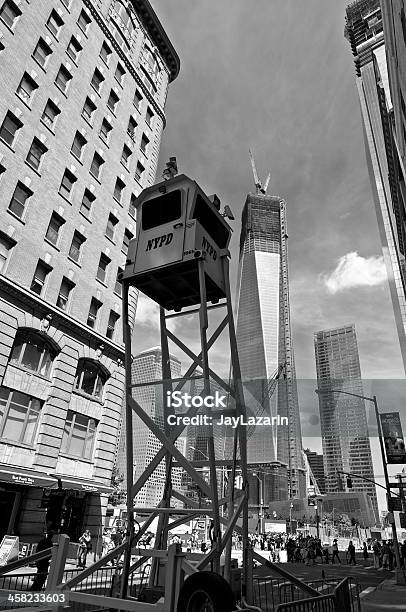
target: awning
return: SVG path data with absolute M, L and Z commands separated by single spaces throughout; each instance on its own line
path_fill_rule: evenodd
M 114 488 L 88 479 L 80 479 L 61 474 L 56 474 L 52 476 L 43 472 L 38 472 L 34 470 L 2 465 L 0 468 L 0 482 L 4 482 L 24 486 L 41 487 L 51 489 L 58 489 L 58 478 L 62 483 L 62 489 L 67 490 L 71 489 L 91 493 L 110 493 Z

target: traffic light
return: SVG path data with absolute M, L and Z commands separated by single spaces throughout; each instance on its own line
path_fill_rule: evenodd
M 349 477 L 348 476 L 346 480 L 347 486 L 348 489 L 352 489 L 353 484 L 352 483 L 352 479 Z

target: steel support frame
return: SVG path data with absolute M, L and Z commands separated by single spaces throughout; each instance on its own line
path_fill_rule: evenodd
M 134 538 L 134 499 L 161 462 L 165 461 L 165 483 L 162 500 L 155 512 L 159 517 L 155 549 L 166 549 L 168 530 L 176 524 L 181 524 L 186 518 L 168 522 L 170 514 L 177 514 L 178 509 L 169 507 L 171 498 L 182 498 L 182 495 L 172 489 L 171 473 L 174 462 L 184 469 L 205 495 L 212 500 L 210 507 L 214 530 L 213 548 L 198 566 L 204 567 L 211 563 L 213 571 L 220 572 L 220 556 L 227 545 L 225 575 L 230 576 L 230 543 L 233 530 L 241 531 L 243 536 L 243 563 L 242 594 L 251 604 L 252 584 L 252 566 L 249 562 L 250 556 L 248 536 L 248 483 L 246 427 L 239 424 L 236 434 L 234 466 L 238 463 L 243 479 L 242 493 L 236 500 L 232 491 L 229 498 L 219 499 L 217 481 L 215 449 L 212 428 L 208 437 L 208 461 L 210 469 L 210 486 L 201 476 L 192 462 L 188 461 L 176 447 L 175 442 L 186 426 L 181 424 L 169 429 L 167 424 L 166 391 L 180 390 L 198 367 L 202 369 L 204 382 L 203 395 L 210 395 L 210 378 L 219 384 L 235 400 L 235 416 L 246 416 L 231 297 L 229 274 L 229 254 L 226 250 L 220 254 L 226 295 L 225 301 L 214 307 L 226 307 L 226 314 L 210 338 L 207 337 L 208 325 L 208 311 L 213 307 L 207 306 L 205 261 L 204 256 L 198 259 L 200 306 L 192 312 L 198 313 L 201 349 L 199 355 L 193 352 L 166 327 L 166 320 L 175 316 L 190 315 L 190 311 L 166 315 L 164 309 L 160 307 L 160 325 L 162 360 L 162 380 L 149 382 L 143 385 L 162 384 L 164 418 L 165 426 L 161 429 L 132 396 L 132 388 L 142 386 L 133 384 L 131 372 L 131 331 L 128 319 L 128 296 L 131 279 L 123 280 L 123 333 L 125 349 L 125 414 L 127 454 L 126 461 L 127 485 L 127 541 L 121 585 L 121 597 L 126 599 L 128 579 L 131 568 L 131 550 Z M 162 446 L 134 484 L 133 429 L 133 411 L 160 441 Z M 229 386 L 209 367 L 209 350 L 228 326 L 233 383 Z M 168 343 L 170 339 L 193 361 L 182 379 L 172 379 Z M 185 499 L 191 508 L 187 514 L 193 516 L 207 512 L 204 507 L 196 507 L 189 499 Z M 194 417 L 199 412 L 199 407 L 191 407 L 184 416 Z M 220 506 L 228 504 L 228 518 L 220 516 Z M 151 572 L 152 580 L 158 581 L 158 562 Z M 235 524 L 242 515 L 242 529 Z M 221 524 L 227 527 L 222 537 Z M 170 599 L 174 593 L 168 593 Z

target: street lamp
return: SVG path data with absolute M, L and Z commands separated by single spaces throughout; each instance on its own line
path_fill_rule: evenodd
M 263 531 L 263 484 L 262 480 L 258 475 L 256 472 L 252 472 L 252 475 L 258 479 L 259 485 L 259 507 L 260 505 L 259 512 L 259 526 L 260 532 L 262 535 Z
M 329 393 L 339 393 L 359 398 L 373 403 L 374 407 L 376 420 L 377 424 L 381 455 L 384 473 L 387 496 L 387 501 L 388 511 L 390 511 L 390 485 L 385 454 L 382 429 L 377 400 L 376 396 L 370 397 L 338 389 L 316 389 L 315 392 L 319 395 Z M 399 547 L 395 522 L 393 519 L 392 526 L 392 535 L 394 546 L 396 565 L 397 584 L 406 583 L 406 578 L 404 573 L 401 569 Z

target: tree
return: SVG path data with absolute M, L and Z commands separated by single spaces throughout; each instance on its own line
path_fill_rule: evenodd
M 121 484 L 124 480 L 124 475 L 120 472 L 116 466 L 113 470 L 111 478 L 111 486 L 113 489 L 108 499 L 108 504 L 115 506 L 126 502 L 126 494 L 125 490 L 121 486 Z

